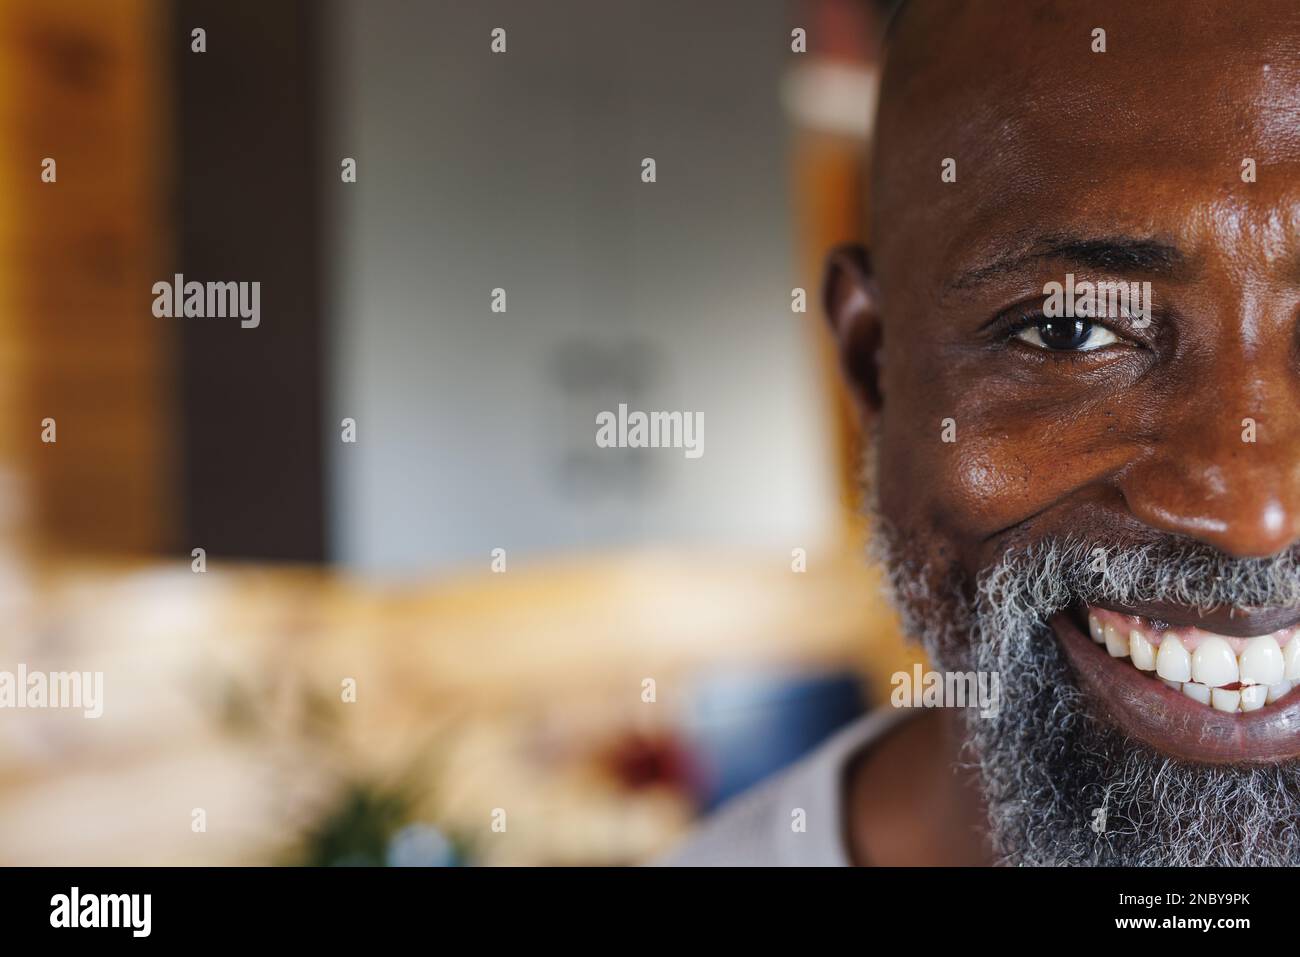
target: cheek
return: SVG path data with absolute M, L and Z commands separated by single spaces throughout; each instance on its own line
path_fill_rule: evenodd
M 1032 467 L 1009 441 L 994 441 L 978 436 L 962 436 L 959 432 L 956 441 L 945 442 L 939 437 L 924 443 L 912 443 L 915 447 L 889 459 L 911 463 L 904 471 L 904 489 L 929 515 L 932 524 L 957 532 L 976 533 L 991 526 L 995 530 L 1015 521 L 1029 503 L 1034 485 Z
M 1029 502 L 1030 492 L 1034 485 L 1032 471 L 1020 453 L 1013 449 L 1005 442 L 988 442 L 976 438 L 954 447 L 937 469 L 938 491 L 949 514 L 962 517 L 965 523 L 976 527 L 1000 520 L 999 516 L 1021 513 Z
M 1110 384 L 1081 387 L 1078 381 L 1054 385 L 1040 373 L 1037 378 L 989 371 L 990 360 L 969 362 L 917 347 L 893 367 L 880 424 L 880 506 L 886 517 L 931 555 L 957 556 L 969 567 L 976 567 L 1003 531 L 1068 533 L 1085 514 L 1070 505 L 1083 505 L 1089 512 L 1097 501 L 1111 501 L 1110 477 L 1140 451 L 1142 427 L 1133 410 L 1149 408 L 1149 403 L 1133 403 L 1113 381 L 1119 373 L 1109 370 Z
M 1058 440 L 1051 440 L 1052 430 L 1032 429 L 1019 434 L 1000 429 L 985 434 L 959 425 L 954 442 L 944 442 L 937 429 L 933 436 L 894 433 L 881 438 L 881 507 L 886 516 L 912 534 L 928 536 L 945 554 L 964 554 L 990 536 L 1020 523 L 1067 497 L 1086 477 L 1087 469 L 1078 466 L 1070 451 Z

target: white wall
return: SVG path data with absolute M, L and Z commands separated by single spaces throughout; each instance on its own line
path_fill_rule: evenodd
M 491 548 L 506 547 L 512 560 L 548 551 L 650 543 L 751 543 L 786 548 L 815 541 L 832 520 L 833 493 L 826 433 L 807 331 L 788 306 L 794 279 L 787 146 L 776 90 L 789 48 L 784 8 L 776 3 L 336 2 L 334 96 L 326 119 L 333 152 L 359 160 L 359 183 L 327 188 L 333 247 L 332 424 L 349 415 L 358 421 L 359 443 L 342 446 L 332 430 L 332 534 L 338 561 L 363 571 L 415 573 L 457 562 L 487 563 Z M 673 450 L 596 450 L 595 414 L 624 398 L 635 408 L 699 411 L 705 418 L 705 455 L 693 461 Z M 489 33 L 496 25 L 507 29 L 508 53 L 490 54 Z M 494 286 L 507 289 L 508 313 L 492 314 L 488 300 Z M 640 160 L 657 159 L 658 183 L 640 183 Z

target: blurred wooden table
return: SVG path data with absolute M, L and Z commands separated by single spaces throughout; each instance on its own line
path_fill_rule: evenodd
M 401 782 L 417 794 L 415 813 L 456 835 L 482 863 L 621 863 L 643 859 L 666 846 L 687 824 L 691 810 L 681 794 L 664 789 L 626 790 L 591 761 L 618 733 L 668 733 L 680 718 L 691 676 L 739 665 L 803 669 L 855 667 L 885 693 L 890 672 L 911 665 L 867 570 L 853 554 L 811 552 L 806 573 L 792 572 L 788 556 L 733 552 L 657 552 L 593 557 L 453 575 L 419 586 L 383 586 L 314 570 L 214 566 L 197 575 L 188 565 L 44 568 L 24 582 L 20 563 L 9 563 L 7 626 L 0 641 L 0 669 L 104 671 L 105 710 L 97 721 L 64 711 L 0 711 L 0 864 L 254 863 L 281 860 L 351 781 Z M 490 830 L 491 812 L 501 806 L 510 812 L 507 834 Z M 207 833 L 190 830 L 194 807 L 207 812 Z M 655 681 L 655 703 L 643 701 L 644 680 Z M 355 701 L 344 700 L 348 681 L 355 682 Z

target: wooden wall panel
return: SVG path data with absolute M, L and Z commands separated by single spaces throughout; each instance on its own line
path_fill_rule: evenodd
M 170 347 L 174 328 L 151 314 L 151 284 L 170 274 L 167 202 L 170 184 L 163 48 L 165 10 L 160 0 L 6 0 L 0 4 L 0 383 L 0 457 L 25 480 L 33 538 L 56 551 L 152 552 L 168 546 L 174 531 Z M 40 422 L 47 416 L 57 420 L 58 443 L 42 444 Z M 47 156 L 57 161 L 57 183 L 41 182 L 41 162 Z

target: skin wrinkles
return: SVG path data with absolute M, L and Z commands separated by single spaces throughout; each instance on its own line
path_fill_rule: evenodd
M 1249 5 L 1187 0 L 1081 5 L 1051 1 L 991 4 L 912 0 L 896 31 L 883 79 L 873 163 L 871 254 L 840 249 L 828 266 L 826 306 L 861 414 L 878 432 L 878 506 L 919 556 L 972 582 L 1008 548 L 1071 535 L 1117 544 L 1168 537 L 1203 543 L 1232 558 L 1272 557 L 1300 543 L 1300 7 L 1289 0 L 1263 0 Z M 1089 280 L 1151 281 L 1154 309 L 1148 329 L 1120 329 L 1122 344 L 1068 358 L 990 335 L 991 322 L 1069 271 Z M 1281 755 L 1270 732 L 1216 725 L 1205 733 Z M 1169 745 L 1120 699 L 1111 703 L 1120 723 L 1156 747 Z M 1108 30 L 1108 53 L 1089 52 L 1090 31 L 1099 23 Z M 957 182 L 942 183 L 939 166 L 946 156 L 957 161 Z M 957 442 L 940 442 L 940 422 L 956 419 Z M 1242 159 L 1256 160 L 1256 183 L 1241 181 Z M 1257 423 L 1255 442 L 1242 442 L 1245 417 Z

